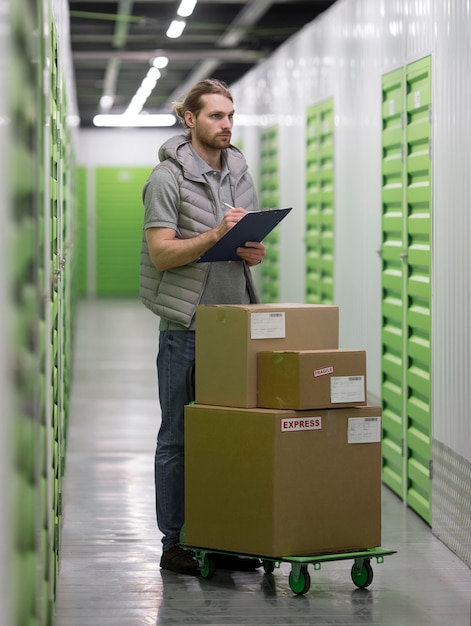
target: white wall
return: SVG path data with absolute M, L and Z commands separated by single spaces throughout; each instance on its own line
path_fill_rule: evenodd
M 433 26 L 435 34 L 432 81 L 434 113 L 433 117 L 434 157 L 433 169 L 434 183 L 433 294 L 434 299 L 433 324 L 433 344 L 434 392 L 433 397 L 434 437 L 467 459 L 471 460 L 471 258 L 470 250 L 471 232 L 470 208 L 471 200 L 471 113 L 470 109 L 471 97 L 470 71 L 471 65 L 471 4 L 465 0 L 450 2 L 436 0 L 433 4 Z
M 142 167 L 147 166 L 152 167 L 158 163 L 158 151 L 161 145 L 170 137 L 182 131 L 179 127 L 169 129 L 83 129 L 78 133 L 77 160 L 78 165 L 91 168 L 100 167 L 117 167 L 121 166 L 134 167 Z

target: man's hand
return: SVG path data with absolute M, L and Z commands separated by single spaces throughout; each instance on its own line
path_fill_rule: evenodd
M 156 268 L 162 271 L 181 266 L 194 262 L 208 250 L 230 230 L 247 212 L 241 207 L 228 210 L 218 226 L 192 238 L 184 239 L 177 239 L 175 229 L 155 227 L 146 229 L 146 237 L 151 259 Z M 265 247 L 259 242 L 246 242 L 245 247 L 237 248 L 237 254 L 250 265 L 257 265 L 265 255 Z
M 234 208 L 229 210 L 225 213 L 223 218 L 219 225 L 217 226 L 216 230 L 218 234 L 218 239 L 220 239 L 237 223 L 245 216 L 247 212 L 242 208 Z
M 265 247 L 262 243 L 258 242 L 245 242 L 244 247 L 239 247 L 236 251 L 238 256 L 239 256 L 251 266 L 256 265 L 261 262 L 265 255 L 266 251 Z

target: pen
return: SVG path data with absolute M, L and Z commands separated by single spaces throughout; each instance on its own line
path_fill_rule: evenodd
M 231 205 L 225 202 L 221 203 L 228 208 L 230 209 L 234 209 L 236 208 Z M 246 213 L 252 213 L 255 211 L 246 211 Z

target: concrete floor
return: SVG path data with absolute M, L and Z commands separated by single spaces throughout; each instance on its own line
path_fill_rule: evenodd
M 374 581 L 367 590 L 355 588 L 350 577 L 351 560 L 324 563 L 319 571 L 310 568 L 311 588 L 305 595 L 294 595 L 289 586 L 290 565 L 284 563 L 270 576 L 259 570 L 250 573 L 218 571 L 211 580 L 183 576 L 159 570 L 161 547 L 154 511 L 153 458 L 159 415 L 155 368 L 158 333 L 157 319 L 136 300 L 82 300 L 78 312 L 73 384 L 69 422 L 66 474 L 64 478 L 62 548 L 56 617 L 56 626 L 233 625 L 282 625 L 351 626 L 361 624 L 376 626 L 471 626 L 471 570 L 434 537 L 429 527 L 388 490 L 383 488 L 383 546 L 398 551 L 380 563 L 373 560 Z

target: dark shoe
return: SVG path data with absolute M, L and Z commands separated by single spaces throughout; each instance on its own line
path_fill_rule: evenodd
M 218 554 L 214 554 L 215 566 L 219 569 L 225 569 L 235 571 L 254 571 L 262 566 L 262 562 L 256 558 L 237 556 L 226 554 Z
M 163 552 L 160 562 L 160 567 L 163 569 L 172 571 L 177 573 L 196 576 L 200 575 L 200 571 L 198 567 L 198 564 L 191 551 L 185 550 L 176 544 L 169 550 Z

